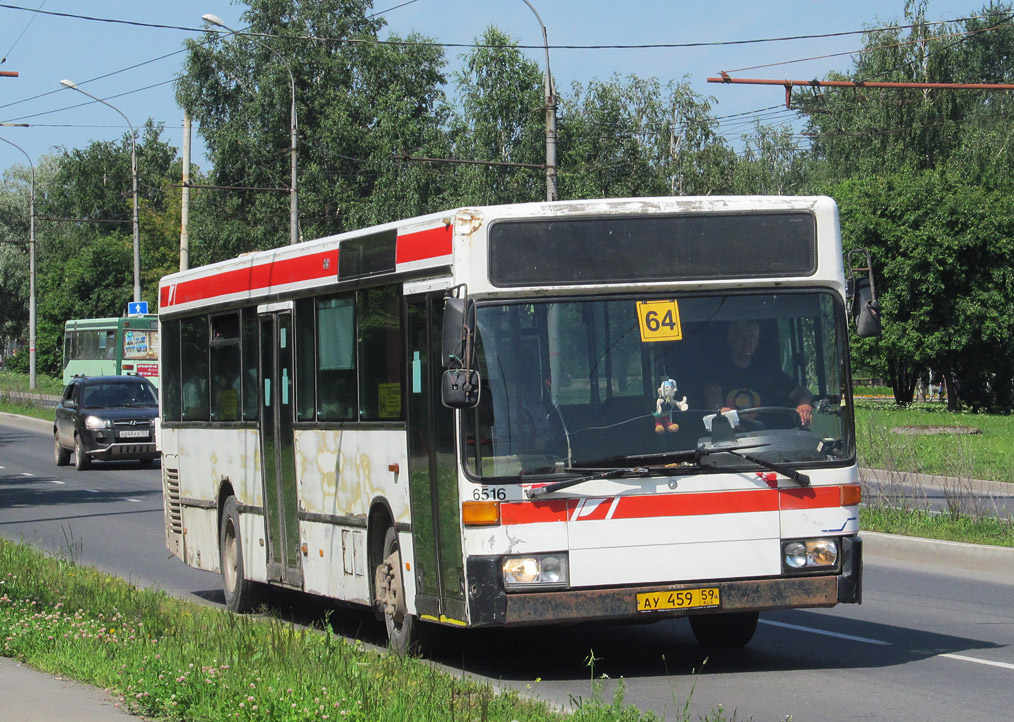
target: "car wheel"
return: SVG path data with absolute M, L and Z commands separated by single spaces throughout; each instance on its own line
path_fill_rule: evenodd
M 75 435 L 75 445 L 74 449 L 75 463 L 75 468 L 78 470 L 87 470 L 91 465 L 91 458 L 84 452 L 80 437 Z
M 59 441 L 58 435 L 54 433 L 54 455 L 56 466 L 65 466 L 69 464 L 70 456 L 70 451 L 62 447 Z

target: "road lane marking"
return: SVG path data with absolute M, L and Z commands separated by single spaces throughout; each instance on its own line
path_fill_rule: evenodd
M 20 475 L 23 476 L 28 477 L 32 477 L 35 475 L 34 474 L 27 472 L 21 472 Z
M 123 500 L 128 502 L 137 503 L 141 503 L 141 500 L 133 498 L 124 498 Z
M 938 655 L 938 656 L 956 660 L 976 663 L 991 666 L 1014 670 L 1014 664 L 980 659 L 957 654 L 946 653 Z
M 769 620 L 761 619 L 760 623 L 799 631 L 810 632 L 816 634 L 881 646 L 892 646 L 892 644 L 885 641 L 862 637 L 834 632 Z
M 50 483 L 60 485 L 64 485 L 65 483 L 64 481 L 60 480 L 51 479 L 49 480 L 45 480 Z
M 769 620 L 761 619 L 759 623 L 790 629 L 834 637 L 859 642 L 883 646 L 894 646 L 889 642 L 868 638 L 849 635 L 818 629 Z M 1014 664 L 1003 662 L 987 660 L 951 653 L 943 653 L 934 656 L 956 660 L 974 663 L 1006 669 L 1014 670 Z

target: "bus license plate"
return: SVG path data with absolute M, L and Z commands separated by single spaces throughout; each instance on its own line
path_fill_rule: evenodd
M 637 594 L 636 598 L 638 611 L 645 612 L 676 609 L 713 608 L 720 607 L 720 596 L 719 589 L 713 587 L 673 591 L 654 592 Z
M 118 432 L 118 438 L 136 438 L 147 437 L 150 431 L 146 430 L 139 429 L 137 430 L 123 430 Z

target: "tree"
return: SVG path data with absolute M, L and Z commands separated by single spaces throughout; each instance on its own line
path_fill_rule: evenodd
M 427 176 L 398 174 L 391 153 L 432 146 L 440 116 L 443 54 L 437 46 L 376 43 L 383 20 L 368 17 L 369 0 L 322 0 L 313 4 L 288 0 L 252 0 L 240 21 L 251 35 L 209 36 L 202 41 L 189 41 L 185 71 L 177 85 L 177 100 L 199 123 L 214 168 L 208 176 L 215 185 L 278 188 L 280 192 L 220 190 L 205 195 L 194 209 L 195 262 L 210 262 L 246 251 L 280 246 L 288 242 L 288 216 L 289 163 L 291 86 L 287 67 L 267 46 L 290 61 L 295 87 L 299 133 L 299 180 L 301 236 L 313 238 L 421 211 L 436 190 Z
M 464 57 L 464 69 L 454 75 L 457 92 L 455 111 L 448 121 L 451 157 L 470 160 L 515 163 L 541 164 L 545 162 L 544 75 L 536 63 L 525 58 L 517 48 L 515 40 L 491 26 L 476 41 L 478 46 Z M 541 170 L 502 166 L 467 165 L 459 167 L 452 178 L 453 190 L 449 198 L 453 205 L 478 205 L 535 201 L 545 199 L 544 175 Z
M 682 194 L 706 194 L 726 191 L 730 189 L 734 155 L 715 131 L 715 120 L 710 116 L 711 100 L 692 91 L 686 81 L 661 85 L 658 80 L 630 77 L 590 82 L 585 87 L 574 83 L 570 96 L 563 100 L 563 117 L 560 124 L 562 194 L 570 198 L 588 198 Z
M 968 185 L 960 176 L 942 171 L 906 171 L 875 178 L 857 178 L 844 182 L 831 190 L 841 207 L 842 231 L 846 248 L 867 247 L 872 252 L 885 325 L 883 337 L 853 344 L 858 363 L 883 369 L 890 378 L 898 403 L 910 403 L 917 378 L 928 368 L 948 379 L 949 403 L 954 408 L 963 403 L 979 408 L 1008 411 L 1014 408 L 1014 273 L 1009 260 L 1014 252 L 1014 203 L 1008 194 Z

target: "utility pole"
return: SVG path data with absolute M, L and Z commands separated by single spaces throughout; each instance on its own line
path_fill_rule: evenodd
M 183 121 L 184 134 L 183 139 L 181 220 L 180 249 L 179 270 L 183 271 L 189 268 L 189 234 L 188 230 L 189 218 L 190 188 L 191 144 L 191 120 L 189 114 L 185 113 Z
M 547 201 L 558 201 L 556 166 L 556 142 L 557 138 L 556 121 L 556 106 L 555 89 L 550 68 L 549 50 L 547 30 L 538 13 L 528 0 L 523 0 L 535 15 L 540 25 L 543 36 L 545 49 L 545 96 L 546 128 L 546 161 L 545 165 L 547 192 Z

